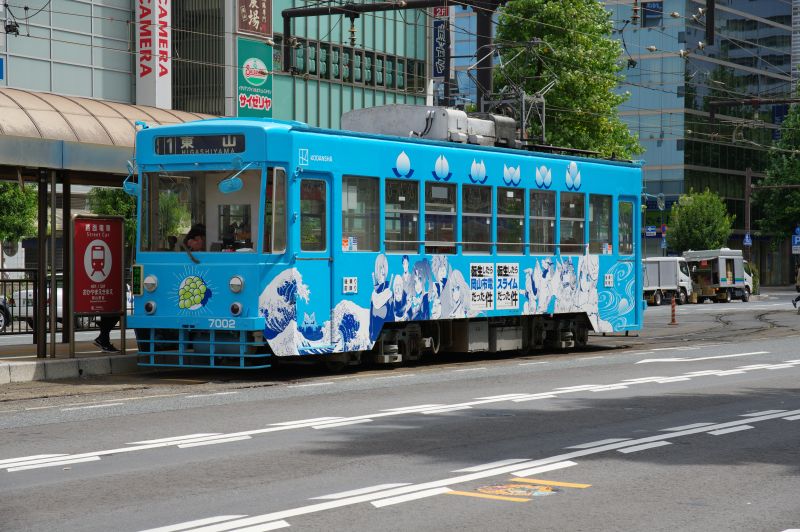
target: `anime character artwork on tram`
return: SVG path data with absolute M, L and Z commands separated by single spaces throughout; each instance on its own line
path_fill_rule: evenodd
M 217 119 L 143 130 L 137 135 L 138 181 L 131 189 L 138 195 L 139 229 L 136 265 L 143 269 L 144 290 L 135 296 L 131 326 L 136 329 L 141 365 L 253 368 L 271 365 L 273 357 L 313 356 L 342 364 L 362 361 L 397 362 L 443 351 L 474 352 L 581 347 L 590 333 L 638 330 L 642 324 L 641 279 L 638 244 L 641 173 L 639 165 L 500 148 L 312 128 L 303 124 L 268 120 Z M 205 225 L 208 250 L 195 251 L 169 246 L 195 224 Z

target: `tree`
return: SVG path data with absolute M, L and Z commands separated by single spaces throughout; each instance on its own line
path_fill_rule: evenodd
M 731 233 L 734 216 L 728 214 L 725 204 L 717 194 L 706 189 L 703 193 L 690 192 L 680 196 L 679 201 L 673 204 L 669 218 L 669 229 L 667 233 L 667 241 L 670 248 L 677 251 L 715 249 L 723 247 L 726 243 Z
M 94 187 L 89 192 L 87 196 L 87 207 L 92 213 L 100 215 L 115 215 L 122 216 L 124 220 L 126 247 L 132 250 L 135 245 L 136 231 L 136 202 L 135 197 L 128 194 L 121 188 L 114 188 Z
M 523 88 L 529 96 L 541 90 L 553 80 L 556 84 L 546 95 L 546 141 L 552 145 L 599 151 L 604 155 L 628 158 L 643 151 L 636 138 L 618 116 L 617 109 L 630 95 L 614 92 L 623 78 L 619 61 L 622 51 L 620 43 L 611 38 L 612 24 L 611 15 L 598 0 L 510 0 L 500 11 L 496 42 L 499 46 L 504 66 L 495 68 L 495 87 Z M 540 124 L 535 120 L 530 132 L 536 136 L 541 134 Z
M 34 235 L 36 228 L 37 206 L 37 194 L 33 187 L 22 187 L 16 182 L 1 182 L 0 187 L 0 241 L 6 242 L 18 242 L 22 237 Z
M 756 224 L 764 233 L 777 237 L 773 242 L 789 237 L 800 220 L 800 105 L 792 105 L 781 127 L 781 136 L 770 153 L 766 177 L 758 183 L 762 186 L 775 186 L 784 188 L 756 189 L 753 198 L 753 203 L 758 206 L 761 214 Z M 799 188 L 791 188 L 786 185 L 793 185 Z

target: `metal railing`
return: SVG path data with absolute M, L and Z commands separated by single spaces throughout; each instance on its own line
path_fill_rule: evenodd
M 0 311 L 3 315 L 0 321 L 0 335 L 21 334 L 33 334 L 36 326 L 36 304 L 38 296 L 37 269 L 2 269 L 0 273 Z M 63 305 L 63 285 L 61 281 L 63 275 L 63 271 L 57 271 L 56 294 L 56 331 L 61 331 L 64 312 Z M 75 331 L 98 330 L 97 317 L 90 316 L 73 317 Z M 46 309 L 49 318 L 45 322 L 46 331 L 50 333 L 49 304 Z M 48 302 L 51 293 L 51 282 L 48 276 L 46 287 L 48 295 Z M 126 270 L 126 280 L 129 284 L 129 276 L 130 272 Z

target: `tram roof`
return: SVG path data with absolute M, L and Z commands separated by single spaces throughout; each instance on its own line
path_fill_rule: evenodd
M 549 153 L 542 151 L 532 151 L 493 146 L 483 146 L 479 145 L 409 137 L 404 137 L 316 127 L 297 121 L 286 121 L 268 118 L 215 117 L 193 122 L 188 122 L 179 125 L 191 127 L 199 125 L 201 122 L 210 126 L 223 124 L 227 126 L 234 122 L 244 127 L 251 127 L 265 130 L 280 129 L 287 131 L 291 130 L 321 134 L 359 138 L 385 140 L 397 142 L 398 140 L 411 143 L 456 148 L 505 153 L 517 155 L 540 156 L 555 159 L 595 162 L 599 164 L 604 164 L 638 168 L 644 164 L 640 161 L 629 161 Z

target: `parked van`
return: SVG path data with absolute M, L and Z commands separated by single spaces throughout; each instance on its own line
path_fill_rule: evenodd
M 670 301 L 674 296 L 678 304 L 685 304 L 691 295 L 693 289 L 690 274 L 686 260 L 682 257 L 654 257 L 644 259 L 644 285 L 643 294 L 645 299 L 654 306 L 660 306 L 664 300 Z
M 723 248 L 715 250 L 687 251 L 683 255 L 688 264 L 693 284 L 693 289 L 696 294 L 697 302 L 702 302 L 708 299 L 718 302 L 727 302 L 737 298 L 745 302 L 749 301 L 752 290 L 752 276 L 748 275 L 749 283 L 746 282 L 744 263 L 741 250 Z

